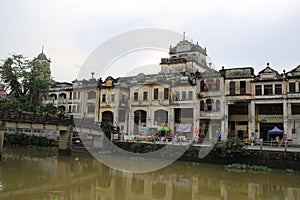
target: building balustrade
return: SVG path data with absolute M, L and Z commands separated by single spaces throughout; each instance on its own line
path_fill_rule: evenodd
M 0 111 L 0 120 L 7 121 L 20 122 L 35 123 L 50 124 L 54 124 L 69 125 L 73 123 L 73 117 L 71 116 L 66 116 L 61 114 L 55 115 L 39 113 L 30 112 L 14 111 Z

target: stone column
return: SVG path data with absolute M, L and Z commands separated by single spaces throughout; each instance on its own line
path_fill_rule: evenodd
M 174 135 L 174 125 L 175 117 L 174 108 L 172 107 L 170 108 L 169 117 L 169 122 L 170 122 L 169 126 L 171 129 L 171 133 L 173 137 Z
M 229 121 L 228 117 L 229 119 L 228 112 L 228 103 L 225 99 L 224 104 L 224 132 L 222 134 L 221 139 L 224 140 L 228 139 L 228 119 Z
M 0 127 L 0 162 L 2 159 L 3 145 L 4 139 L 5 131 L 3 127 Z
M 68 130 L 60 130 L 59 139 L 59 155 L 64 155 L 68 156 L 71 155 L 72 142 L 73 126 L 70 125 L 67 129 Z
M 250 137 L 252 137 L 252 133 L 256 134 L 255 133 L 255 125 L 256 121 L 255 118 L 256 120 L 255 115 L 255 102 L 253 101 L 252 100 L 250 104 L 249 102 L 248 117 L 249 117 L 248 126 L 248 138 L 249 142 L 252 138 Z
M 5 121 L 1 121 L 0 124 L 0 162 L 2 159 L 3 147 L 5 132 L 5 127 L 6 123 Z
M 288 110 L 287 101 L 285 98 L 283 101 L 283 124 L 284 134 L 288 134 L 288 113 L 289 115 Z

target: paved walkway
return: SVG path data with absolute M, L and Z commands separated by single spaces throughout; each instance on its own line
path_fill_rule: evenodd
M 268 146 L 262 146 L 262 150 L 267 151 L 285 151 L 285 148 L 284 147 Z M 300 148 L 298 147 L 287 147 L 287 151 L 290 152 L 300 152 Z M 245 146 L 248 148 L 246 149 L 255 150 L 260 150 L 260 145 L 256 145 L 252 146 L 250 145 Z

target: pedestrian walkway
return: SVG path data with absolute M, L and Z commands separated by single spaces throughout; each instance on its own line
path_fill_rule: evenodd
M 285 151 L 285 147 L 269 146 L 262 146 L 262 150 L 267 151 Z M 261 148 L 261 146 L 260 145 L 256 145 L 252 146 L 251 145 L 247 145 L 246 148 L 250 150 L 260 150 Z M 287 147 L 286 151 L 289 152 L 300 152 L 300 148 L 298 147 Z

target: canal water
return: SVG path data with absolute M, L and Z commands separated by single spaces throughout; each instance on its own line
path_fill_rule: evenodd
M 6 148 L 3 156 L 3 160 L 0 164 L 0 200 L 111 200 L 118 199 L 133 200 L 137 199 L 150 200 L 150 199 L 195 200 L 201 199 L 208 200 L 242 200 L 246 199 L 251 200 L 279 200 L 283 199 L 288 200 L 295 200 L 300 199 L 300 172 L 297 171 L 292 174 L 282 170 L 274 170 L 271 172 L 235 172 L 226 170 L 223 166 L 219 165 L 187 163 L 188 162 L 176 162 L 162 169 L 153 172 L 136 174 L 123 172 L 112 169 L 102 164 L 97 160 L 92 157 L 81 155 L 74 155 L 70 157 L 57 156 L 55 151 L 19 148 Z M 127 162 L 125 158 L 123 162 Z

